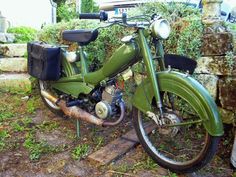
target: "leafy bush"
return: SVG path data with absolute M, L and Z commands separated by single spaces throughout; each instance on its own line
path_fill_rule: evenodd
M 133 11 L 130 12 L 130 15 L 144 14 L 151 15 L 155 13 L 161 15 L 171 23 L 172 31 L 169 38 L 164 41 L 165 51 L 168 53 L 173 53 L 183 55 L 196 59 L 200 56 L 201 38 L 202 40 L 203 25 L 201 22 L 201 14 L 199 9 L 193 8 L 184 4 L 178 3 L 165 3 L 151 2 L 138 7 Z
M 105 58 L 107 58 L 112 55 L 113 51 L 121 44 L 120 37 L 127 35 L 128 31 L 128 30 L 123 27 L 115 25 L 111 27 L 99 29 L 99 35 L 97 39 L 96 40 L 85 47 L 85 51 L 88 51 L 88 57 L 89 61 L 98 61 L 103 62 Z M 77 46 L 77 44 L 75 43 L 71 43 L 63 40 L 61 36 L 61 35 L 64 30 L 81 29 L 94 29 L 102 25 L 100 22 L 91 20 L 73 20 L 69 22 L 61 22 L 55 25 L 50 25 L 43 28 L 39 33 L 39 39 L 46 42 L 53 44 L 64 45 L 70 45 L 69 50 L 75 50 Z
M 81 5 L 81 12 L 84 13 L 98 12 L 99 11 L 99 7 L 94 4 L 96 3 L 92 0 L 82 0 Z
M 60 4 L 57 9 L 57 21 L 69 21 L 76 18 L 76 8 L 75 4 L 69 4 L 71 5 L 65 4 Z
M 15 27 L 9 28 L 7 32 L 10 33 L 16 34 L 15 35 L 16 39 L 15 40 L 16 43 L 26 43 L 28 42 L 36 39 L 37 30 L 34 29 L 30 27 L 20 26 L 22 27 Z
M 198 58 L 200 55 L 200 51 L 201 41 L 203 26 L 201 23 L 200 14 L 199 10 L 192 8 L 182 4 L 172 4 L 158 3 L 147 3 L 134 9 L 134 11 L 131 11 L 131 15 L 144 14 L 150 14 L 157 13 L 162 14 L 163 17 L 168 19 L 171 23 L 172 27 L 172 32 L 168 40 L 164 41 L 165 50 L 169 53 L 175 53 L 188 56 L 194 58 Z M 91 43 L 85 47 L 85 50 L 88 51 L 88 55 L 89 61 L 98 61 L 103 62 L 105 58 L 108 58 L 113 52 L 121 43 L 120 38 L 130 33 L 129 29 L 116 25 L 108 28 L 104 28 L 99 30 L 99 36 L 97 40 Z M 53 44 L 61 44 L 70 45 L 70 50 L 75 50 L 76 45 L 74 42 L 73 44 L 62 40 L 61 35 L 62 31 L 66 30 L 75 29 L 94 29 L 102 25 L 100 22 L 91 20 L 72 20 L 68 22 L 62 22 L 55 25 L 47 26 L 40 31 L 39 35 L 39 39 Z

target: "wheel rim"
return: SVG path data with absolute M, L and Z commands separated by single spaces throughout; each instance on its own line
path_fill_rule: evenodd
M 148 117 L 139 111 L 138 112 L 138 125 L 142 136 L 144 141 L 151 151 L 159 159 L 163 160 L 168 163 L 173 165 L 186 166 L 190 165 L 195 162 L 200 160 L 204 155 L 205 150 L 208 144 L 209 136 L 201 122 L 200 123 L 185 125 L 164 128 L 166 129 L 172 129 L 177 127 L 180 130 L 173 136 L 171 133 L 164 135 L 163 132 L 174 132 L 170 130 L 168 131 L 163 131 L 161 135 L 161 131 L 160 125 L 157 125 L 153 118 Z M 200 117 L 196 117 L 196 111 L 191 106 L 191 112 L 189 108 L 185 106 L 190 106 L 186 101 L 182 99 L 182 103 L 185 103 L 181 107 L 187 110 L 184 113 L 176 103 L 180 100 L 175 100 L 181 98 L 171 93 L 167 93 L 169 94 L 163 92 L 163 103 L 166 114 L 174 114 L 178 116 L 180 121 L 175 121 L 175 124 L 182 123 L 187 123 L 194 118 L 195 119 L 200 120 Z M 165 99 L 166 95 L 170 95 L 175 98 L 174 100 L 175 102 L 173 106 L 171 99 Z M 156 127 L 151 130 L 147 130 L 147 126 L 154 125 Z M 173 124 L 173 121 L 164 121 L 169 125 Z M 168 113 L 170 109 L 171 108 L 172 113 Z M 187 115 L 191 113 L 192 116 Z
M 50 101 L 46 98 L 43 96 L 42 95 L 43 98 L 50 107 L 56 110 L 60 110 L 60 106 L 59 108 L 57 105 Z M 47 87 L 47 83 L 45 81 L 41 81 L 41 79 L 39 82 L 40 90 L 45 90 L 49 91 L 51 90 Z

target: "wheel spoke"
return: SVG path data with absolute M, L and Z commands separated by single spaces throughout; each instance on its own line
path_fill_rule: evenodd
M 197 114 L 193 107 L 191 107 L 185 100 L 174 94 L 167 92 L 163 92 L 162 96 L 165 113 L 164 114 L 164 119 L 165 125 L 157 125 L 155 120 L 151 117 L 146 116 L 140 112 L 139 115 L 140 126 L 147 142 L 151 148 L 154 153 L 162 159 L 170 163 L 177 164 L 186 164 L 190 163 L 195 159 L 201 154 L 203 148 L 205 147 L 207 138 L 206 139 L 207 134 L 202 123 L 202 120 Z M 159 120 L 158 110 L 156 107 L 156 116 Z M 152 108 L 155 110 L 155 107 Z
M 167 125 L 163 125 L 164 129 L 166 127 L 170 127 L 183 126 L 195 124 L 201 123 L 203 121 L 201 120 L 197 120 L 195 121 L 180 123 L 173 124 Z

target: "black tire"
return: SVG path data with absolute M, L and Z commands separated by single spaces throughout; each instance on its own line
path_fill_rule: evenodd
M 54 94 L 54 96 L 58 96 L 59 98 L 59 96 L 55 91 L 50 88 L 50 82 L 48 81 L 44 81 L 38 80 L 38 84 L 36 85 L 38 85 L 39 93 L 41 97 L 41 98 L 44 103 L 49 109 L 52 112 L 56 115 L 62 117 L 62 118 L 66 118 L 66 117 L 62 110 L 56 105 L 48 100 L 43 96 L 42 97 L 41 90 L 43 89 L 49 91 L 49 92 Z
M 161 166 L 170 170 L 174 172 L 181 173 L 189 173 L 198 170 L 207 164 L 212 158 L 215 154 L 217 150 L 217 146 L 221 137 L 210 136 L 201 123 L 196 123 L 189 125 L 180 126 L 172 127 L 166 127 L 162 128 L 158 125 L 156 123 L 153 118 L 146 116 L 140 111 L 136 108 L 133 108 L 132 115 L 134 126 L 138 137 L 142 146 L 149 156 L 157 163 Z M 187 101 L 179 102 L 179 96 L 174 97 L 171 92 L 162 92 L 162 97 L 163 99 L 165 123 L 168 124 L 168 123 L 173 124 L 183 123 L 196 118 L 196 112 L 188 112 L 189 108 L 190 107 L 186 107 L 188 103 Z M 158 115 L 158 110 L 154 105 L 152 109 L 155 109 L 155 115 Z M 186 109 L 185 113 L 178 109 L 178 106 Z M 170 99 L 169 96 L 171 94 L 174 99 Z M 178 100 L 173 105 L 173 100 Z

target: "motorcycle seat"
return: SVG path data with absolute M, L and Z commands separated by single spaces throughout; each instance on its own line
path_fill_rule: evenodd
M 67 41 L 74 42 L 80 43 L 78 44 L 81 46 L 86 45 L 90 43 L 91 42 L 96 40 L 98 36 L 98 30 L 93 30 L 81 29 L 79 30 L 67 30 L 63 31 L 62 36 L 63 39 Z

